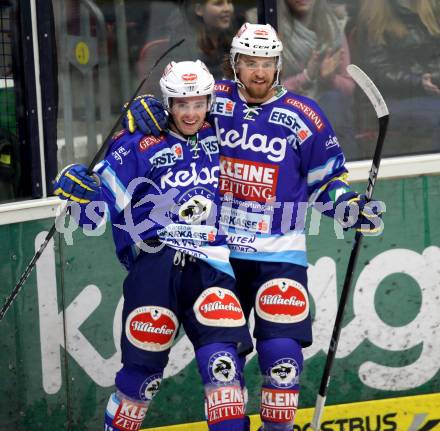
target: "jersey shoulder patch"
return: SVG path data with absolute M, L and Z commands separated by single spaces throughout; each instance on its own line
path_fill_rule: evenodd
M 209 122 L 205 121 L 204 122 L 199 130 L 199 131 L 203 131 L 207 129 L 212 128 L 211 124 Z
M 112 137 L 112 141 L 115 141 L 119 139 L 124 136 L 127 132 L 127 130 L 125 129 L 123 129 L 119 131 L 114 133 Z
M 325 127 L 325 117 L 324 115 L 316 103 L 310 99 L 302 97 L 292 93 L 288 92 L 282 100 L 284 104 L 294 108 L 297 112 L 302 113 L 303 119 L 305 116 L 309 123 L 314 126 L 314 128 L 320 133 Z
M 234 84 L 230 81 L 217 81 L 214 86 L 214 89 L 216 93 L 231 94 L 232 92 L 233 87 L 232 84 Z
M 138 147 L 139 151 L 144 152 L 157 145 L 165 141 L 165 137 L 162 135 L 158 136 L 160 137 L 150 136 L 144 136 L 139 142 Z

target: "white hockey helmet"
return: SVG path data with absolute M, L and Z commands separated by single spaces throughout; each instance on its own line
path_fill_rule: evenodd
M 234 73 L 235 81 L 241 85 L 236 73 L 236 62 L 238 54 L 244 54 L 249 56 L 266 57 L 277 57 L 277 74 L 274 82 L 274 86 L 279 84 L 279 74 L 281 70 L 283 45 L 274 28 L 269 24 L 258 24 L 244 23 L 233 38 L 230 51 L 230 62 Z
M 163 98 L 165 108 L 170 110 L 170 106 L 169 99 L 176 97 L 190 97 L 208 95 L 208 105 L 207 110 L 210 110 L 214 101 L 214 78 L 201 60 L 192 61 L 172 62 L 167 65 L 160 80 L 160 86 Z

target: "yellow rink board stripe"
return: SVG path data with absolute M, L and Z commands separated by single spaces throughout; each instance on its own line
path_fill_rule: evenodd
M 320 431 L 377 431 L 440 431 L 440 393 L 433 394 L 394 398 L 379 400 L 328 406 L 325 407 Z M 205 421 L 192 423 L 144 429 L 143 431 L 208 431 Z M 315 408 L 298 409 L 295 422 L 295 430 L 302 431 L 311 431 L 310 423 Z M 258 415 L 252 415 L 251 420 L 251 431 L 256 431 L 261 423 Z

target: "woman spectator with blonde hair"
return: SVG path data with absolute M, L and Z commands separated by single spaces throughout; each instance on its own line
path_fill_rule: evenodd
M 396 130 L 404 138 L 396 142 L 398 152 L 419 152 L 423 150 L 440 149 L 440 8 L 438 0 L 370 0 L 362 3 L 356 26 L 357 49 L 360 53 L 359 62 L 380 88 L 385 97 L 391 113 L 390 131 Z M 408 140 L 416 136 L 417 149 Z M 425 148 L 421 148 L 427 137 Z

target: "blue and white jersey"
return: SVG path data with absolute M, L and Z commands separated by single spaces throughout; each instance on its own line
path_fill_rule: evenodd
M 310 99 L 292 93 L 280 87 L 276 95 L 266 102 L 258 105 L 248 105 L 240 94 L 236 83 L 226 80 L 216 82 L 216 101 L 210 120 L 216 128 L 221 147 L 219 188 L 222 201 L 220 223 L 228 232 L 228 244 L 231 249 L 231 257 L 253 260 L 277 262 L 288 262 L 307 266 L 306 245 L 304 229 L 305 216 L 308 205 L 317 201 L 328 183 L 346 173 L 344 156 L 329 121 L 316 103 Z
M 138 132 L 131 134 L 122 130 L 114 139 L 104 159 L 94 169 L 101 179 L 101 190 L 102 198 L 106 203 L 112 224 L 113 236 L 118 257 L 123 264 L 129 269 L 140 250 L 154 252 L 158 240 L 168 246 L 205 261 L 217 269 L 233 276 L 232 268 L 229 263 L 229 252 L 225 235 L 219 232 L 216 220 L 218 201 L 219 159 L 219 147 L 217 139 L 211 126 L 205 121 L 195 140 L 188 139 L 170 131 L 159 138 L 145 136 Z

